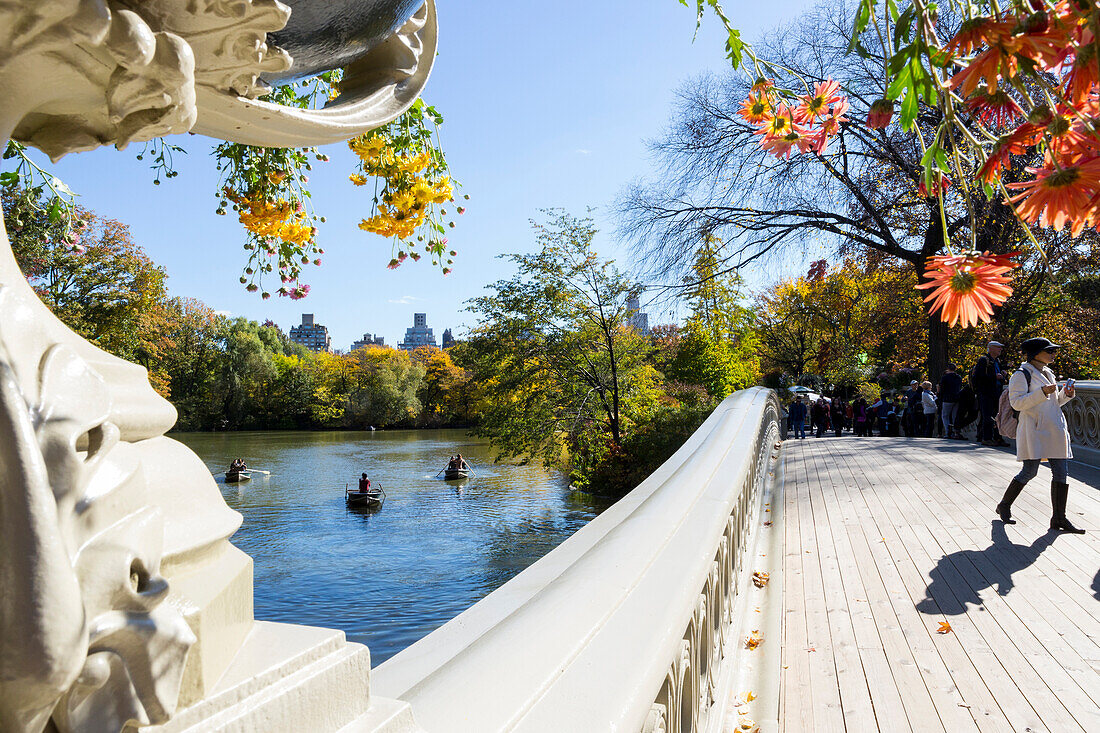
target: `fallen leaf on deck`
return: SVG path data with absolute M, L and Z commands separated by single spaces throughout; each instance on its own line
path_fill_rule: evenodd
M 750 702 L 757 698 L 756 697 L 753 693 L 754 692 L 748 691 L 745 696 L 746 702 Z
M 754 571 L 752 577 L 753 583 L 759 588 L 765 587 L 769 580 L 769 573 L 760 571 Z
M 769 527 L 772 526 L 773 523 L 770 519 L 769 521 L 765 521 L 764 524 L 765 527 Z
M 753 630 L 751 634 L 746 638 L 745 647 L 750 650 L 756 649 L 762 642 L 763 638 L 759 631 L 760 630 Z
M 751 732 L 759 730 L 756 725 L 754 721 L 750 719 L 744 719 L 739 722 L 738 729 L 739 731 L 753 733 Z
M 939 623 L 939 628 L 937 629 L 937 633 L 942 634 L 946 634 L 952 632 L 952 628 L 947 621 L 944 621 Z

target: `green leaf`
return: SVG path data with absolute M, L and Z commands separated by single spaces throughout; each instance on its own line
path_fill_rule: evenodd
M 730 29 L 727 44 L 727 57 L 730 61 L 733 68 L 735 69 L 739 68 L 743 58 L 743 50 L 744 44 L 741 38 L 739 30 Z
M 901 105 L 900 123 L 903 130 L 910 130 L 915 121 L 918 111 L 918 96 L 912 89 L 908 89 Z

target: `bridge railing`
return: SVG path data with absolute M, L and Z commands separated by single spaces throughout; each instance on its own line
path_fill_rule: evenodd
M 1076 397 L 1063 407 L 1069 428 L 1075 459 L 1100 466 L 1100 380 L 1076 382 Z
M 741 646 L 733 611 L 736 589 L 745 583 L 745 558 L 751 520 L 756 519 L 779 447 L 779 405 L 775 392 L 755 387 L 727 397 L 682 448 L 641 485 L 532 566 L 456 618 L 372 671 L 372 692 L 409 702 L 418 724 L 428 731 L 484 731 L 511 730 L 564 731 L 610 730 L 687 732 L 713 728 L 729 693 L 720 688 L 732 651 Z

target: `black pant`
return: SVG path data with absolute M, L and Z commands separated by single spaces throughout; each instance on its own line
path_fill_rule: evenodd
M 999 391 L 987 391 L 978 395 L 979 407 L 981 415 L 977 438 L 981 441 L 994 439 L 995 432 L 995 420 L 997 413 L 1000 394 Z

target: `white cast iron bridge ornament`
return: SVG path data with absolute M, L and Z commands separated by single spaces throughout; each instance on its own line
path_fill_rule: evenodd
M 355 682 L 360 702 L 329 698 L 347 712 L 299 730 L 334 729 L 367 709 L 368 655 L 335 648 L 331 633 L 321 640 L 259 632 L 253 622 L 251 560 L 227 542 L 241 518 L 225 506 L 208 471 L 194 453 L 162 435 L 175 423 L 175 410 L 149 387 L 144 370 L 104 353 L 66 328 L 40 303 L 15 264 L 5 229 L 0 247 L 0 726 L 4 733 L 43 731 L 118 731 L 124 727 L 166 723 L 188 705 L 197 730 L 215 730 L 232 717 L 233 701 L 211 702 L 217 684 L 250 652 L 271 651 L 272 659 L 251 659 L 253 677 L 265 669 L 291 673 L 295 663 L 277 659 L 312 654 L 297 666 L 329 657 L 333 682 Z M 70 153 L 191 131 L 234 142 L 281 147 L 309 146 L 348 139 L 396 118 L 415 101 L 426 83 L 436 52 L 434 0 L 290 1 L 300 12 L 291 24 L 291 7 L 275 0 L 0 0 L 0 143 L 10 138 L 37 147 L 55 159 Z M 340 98 L 322 110 L 289 109 L 257 100 L 271 80 L 316 72 L 328 57 L 347 69 Z M 301 63 L 269 40 L 278 37 L 301 53 Z
M 3 733 L 151 731 L 373 732 L 390 731 L 632 731 L 680 733 L 721 729 L 731 712 L 732 691 L 750 672 L 778 681 L 778 643 L 745 659 L 747 564 L 777 475 L 779 404 L 773 392 L 757 388 L 731 395 L 673 457 L 641 485 L 538 562 L 463 614 L 372 671 L 367 647 L 347 643 L 340 631 L 253 620 L 252 560 L 229 542 L 242 518 L 226 505 L 202 460 L 165 434 L 177 419 L 174 408 L 151 389 L 144 369 L 103 352 L 68 329 L 39 301 L 16 265 L 5 228 L 0 237 L 0 729 Z M 12 138 L 58 156 L 190 131 L 255 146 L 306 147 L 348 139 L 396 118 L 421 94 L 436 54 L 435 0 L 288 0 L 289 6 L 274 0 L 0 0 L 0 142 Z M 289 109 L 257 100 L 272 83 L 338 67 L 345 69 L 340 96 L 321 110 Z M 777 708 L 775 689 L 755 684 L 762 711 Z

